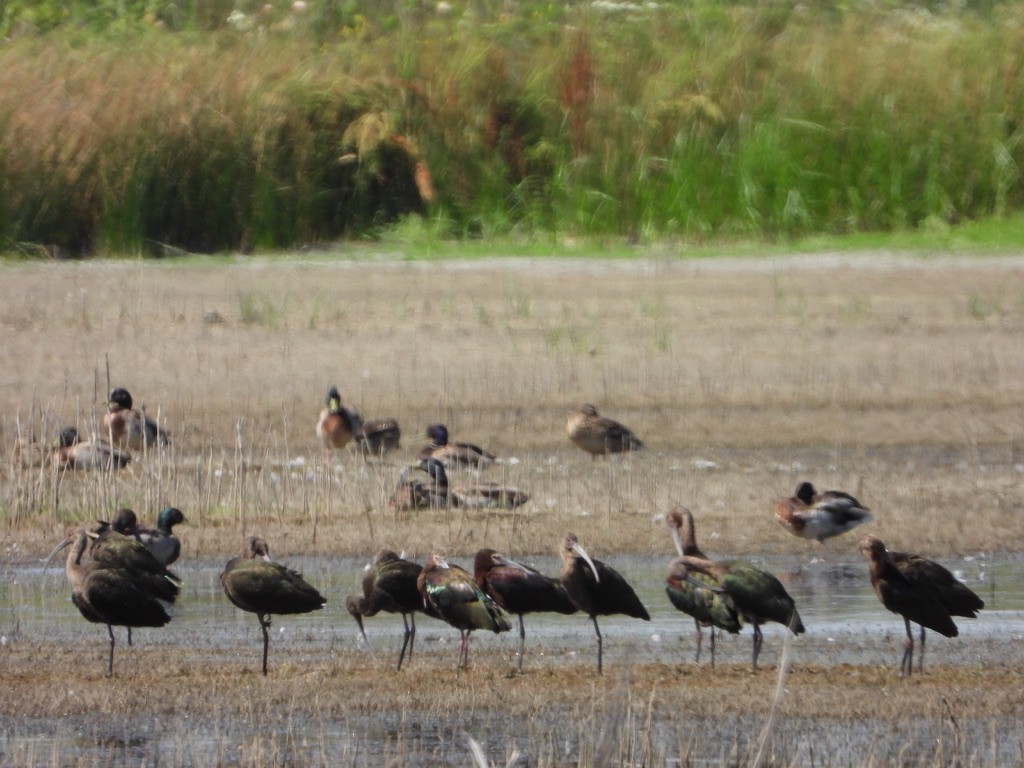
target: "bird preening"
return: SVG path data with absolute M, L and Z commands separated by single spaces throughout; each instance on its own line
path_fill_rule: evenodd
M 297 572 L 270 560 L 267 542 L 258 537 L 249 537 L 240 556 L 229 560 L 219 578 L 225 593 L 231 602 L 240 609 L 256 614 L 261 628 L 263 641 L 262 674 L 266 676 L 269 639 L 268 632 L 273 614 L 284 615 L 302 614 L 321 609 L 327 603 L 322 595 Z
M 801 482 L 793 496 L 779 499 L 775 501 L 775 515 L 778 522 L 795 535 L 823 543 L 826 539 L 837 536 L 873 519 L 868 508 L 847 492 L 831 490 L 818 492 L 810 482 Z

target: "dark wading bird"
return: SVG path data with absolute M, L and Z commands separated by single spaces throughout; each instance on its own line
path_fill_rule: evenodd
M 676 559 L 673 564 L 673 576 L 678 579 L 685 579 L 695 586 L 705 589 L 713 589 L 723 595 L 727 605 L 753 626 L 752 669 L 756 671 L 758 658 L 763 642 L 760 625 L 769 621 L 774 621 L 784 625 L 795 634 L 802 634 L 805 630 L 793 600 L 782 584 L 775 576 L 744 561 L 735 560 L 713 561 L 700 557 L 684 556 Z M 710 588 L 705 580 L 699 580 L 699 574 L 708 577 L 718 584 Z
M 449 442 L 449 433 L 447 427 L 439 422 L 428 425 L 425 431 L 429 444 L 423 447 L 419 455 L 420 459 L 436 459 L 448 467 L 463 466 L 481 469 L 490 466 L 497 461 L 496 455 L 475 444 L 463 442 Z
M 815 540 L 822 543 L 828 538 L 842 534 L 861 524 L 872 520 L 869 509 L 848 493 L 832 490 L 818 492 L 810 482 L 803 482 L 798 487 L 794 496 L 778 499 L 775 503 L 775 516 L 781 525 L 797 536 Z
M 117 540 L 124 537 L 110 531 L 100 534 L 79 529 L 71 533 L 49 556 L 47 564 L 64 548 L 70 546 L 65 566 L 65 574 L 72 587 L 72 601 L 89 622 L 107 624 L 109 640 L 108 676 L 112 676 L 115 642 L 113 626 L 137 627 L 162 627 L 172 619 L 162 603 L 172 601 L 178 593 L 180 583 L 164 569 L 165 575 L 158 575 L 144 567 L 140 572 L 136 566 L 137 557 L 122 548 Z M 86 557 L 87 547 L 91 553 Z
M 179 558 L 181 549 L 180 539 L 172 532 L 175 525 L 187 521 L 182 511 L 174 507 L 167 507 L 159 513 L 156 527 L 140 526 L 135 512 L 130 509 L 120 509 L 110 524 L 113 530 L 123 535 L 133 537 L 143 544 L 150 553 L 163 565 L 170 565 Z
M 699 663 L 703 636 L 702 627 L 710 627 L 710 641 L 711 667 L 715 666 L 716 628 L 735 634 L 740 631 L 741 623 L 738 613 L 716 589 L 718 583 L 710 577 L 702 574 L 691 574 L 694 580 L 706 584 L 701 588 L 685 578 L 685 568 L 682 578 L 674 560 L 670 565 L 666 581 L 666 592 L 673 605 L 679 610 L 693 617 L 696 625 L 697 645 L 695 663 Z M 667 520 L 679 557 L 689 556 L 708 559 L 696 544 L 693 516 L 689 509 L 679 506 L 670 511 Z
M 146 580 L 147 586 L 159 599 L 172 603 L 177 599 L 182 581 L 178 576 L 166 568 L 166 564 L 141 541 L 138 535 L 137 518 L 133 510 L 122 508 L 116 512 L 112 522 L 98 521 L 97 535 L 90 551 L 90 556 L 96 561 L 130 569 L 136 578 Z M 128 645 L 132 645 L 132 628 L 128 625 L 127 632 Z
M 417 587 L 425 605 L 441 619 L 460 631 L 460 650 L 456 676 L 462 669 L 468 667 L 469 635 L 475 629 L 489 630 L 498 633 L 511 630 L 509 617 L 477 584 L 472 575 L 460 567 L 448 564 L 443 553 L 435 551 L 431 555 L 417 579 Z
M 112 444 L 135 451 L 171 445 L 170 433 L 148 417 L 141 411 L 133 408 L 133 398 L 125 388 L 116 388 L 110 391 L 107 404 L 108 410 L 102 419 L 101 428 L 102 433 Z
M 915 554 L 887 551 L 883 542 L 873 535 L 866 535 L 860 540 L 859 549 L 869 562 L 870 579 L 875 593 L 886 608 L 904 618 L 907 637 L 900 667 L 900 675 L 912 675 L 914 643 L 910 622 L 920 625 L 920 650 L 918 672 L 922 671 L 925 646 L 925 629 L 931 629 L 947 637 L 958 637 L 958 629 L 951 616 L 975 618 L 985 603 L 941 565 Z
M 593 461 L 599 456 L 606 457 L 610 454 L 639 450 L 644 447 L 639 438 L 629 429 L 620 423 L 609 418 L 599 416 L 596 407 L 590 404 L 583 404 L 570 410 L 566 427 L 569 438 L 575 445 L 591 455 Z
M 401 432 L 398 421 L 392 418 L 362 421 L 362 427 L 355 435 L 356 444 L 364 456 L 372 456 L 381 457 L 391 450 L 396 450 L 400 448 Z
M 49 458 L 50 462 L 61 470 L 71 470 L 80 471 L 121 469 L 131 462 L 131 455 L 115 448 L 103 440 L 82 440 L 76 428 L 67 427 L 62 430 Z
M 524 614 L 539 612 L 575 613 L 577 609 L 569 599 L 560 580 L 546 576 L 534 569 L 504 557 L 492 549 L 486 548 L 476 552 L 474 563 L 474 577 L 476 582 L 495 603 L 509 613 L 518 616 L 520 641 L 517 657 L 517 670 L 522 672 L 525 641 Z
M 326 408 L 322 410 L 316 428 L 316 432 L 325 448 L 325 463 L 329 468 L 331 459 L 331 451 L 335 449 L 342 449 L 362 431 L 362 423 L 358 413 L 342 405 L 340 395 L 336 386 L 331 386 L 328 390 L 326 398 Z
M 397 666 L 400 671 L 407 650 L 411 661 L 416 632 L 415 615 L 417 611 L 428 612 L 417 586 L 417 579 L 422 569 L 420 565 L 403 559 L 393 551 L 383 549 L 378 552 L 364 574 L 362 596 L 352 595 L 346 599 L 346 608 L 356 621 L 364 641 L 368 643 L 363 625 L 363 618 L 375 616 L 379 612 L 400 613 L 403 619 L 404 635 Z
M 650 616 L 633 589 L 619 573 L 601 561 L 592 560 L 580 544 L 575 534 L 569 533 L 564 539 L 560 549 L 563 565 L 560 576 L 560 580 L 571 602 L 580 611 L 588 615 L 593 623 L 597 639 L 597 669 L 599 674 L 603 672 L 602 653 L 602 637 L 596 616 L 620 614 L 649 621 Z
M 262 674 L 267 675 L 268 629 L 271 625 L 271 615 L 301 614 L 321 609 L 327 602 L 317 590 L 306 582 L 299 573 L 270 560 L 268 546 L 262 538 L 250 537 L 246 542 L 242 555 L 229 561 L 220 576 L 222 586 L 229 600 L 240 609 L 257 614 L 263 637 L 263 653 Z

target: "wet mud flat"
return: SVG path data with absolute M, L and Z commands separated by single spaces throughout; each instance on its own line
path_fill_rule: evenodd
M 499 765 L 517 749 L 535 765 L 726 765 L 750 763 L 760 744 L 778 684 L 778 663 L 785 653 L 789 666 L 767 748 L 773 765 L 951 764 L 1004 765 L 1021 761 L 1024 706 L 1024 558 L 1012 556 L 946 562 L 988 602 L 979 620 L 961 620 L 961 638 L 950 640 L 929 634 L 924 673 L 901 681 L 896 670 L 904 636 L 902 621 L 877 604 L 862 563 L 841 561 L 807 565 L 805 559 L 772 556 L 760 560 L 783 579 L 800 607 L 808 633 L 787 643 L 784 629 L 769 624 L 760 671 L 750 672 L 750 629 L 719 641 L 717 668 L 694 664 L 694 623 L 670 607 L 661 587 L 665 563 L 618 557 L 615 564 L 630 576 L 653 617 L 650 623 L 615 617 L 600 620 L 605 639 L 605 676 L 596 676 L 593 626 L 582 616 L 527 617 L 525 673 L 514 675 L 517 633 L 472 636 L 471 668 L 456 678 L 457 631 L 420 616 L 414 659 L 399 673 L 394 668 L 401 637 L 401 619 L 386 614 L 366 621 L 370 649 L 363 648 L 342 596 L 357 589 L 363 561 L 353 558 L 296 558 L 294 562 L 330 599 L 325 611 L 302 617 L 276 617 L 272 631 L 269 676 L 259 675 L 260 639 L 255 617 L 232 608 L 219 590 L 217 563 L 193 561 L 180 568 L 187 586 L 172 623 L 160 630 L 139 630 L 130 649 L 118 628 L 114 678 L 105 677 L 106 631 L 77 615 L 61 572 L 30 566 L 4 569 L 0 712 L 0 765 L 386 765 L 403 766 L 470 765 L 469 736 Z M 554 570 L 554 560 L 532 559 L 543 570 Z

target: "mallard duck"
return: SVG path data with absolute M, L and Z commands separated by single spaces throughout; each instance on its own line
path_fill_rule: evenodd
M 817 540 L 821 544 L 828 538 L 844 533 L 861 524 L 873 520 L 869 510 L 850 494 L 833 490 L 817 492 L 811 482 L 803 482 L 798 487 L 794 496 L 778 499 L 775 503 L 775 518 L 790 532 L 800 537 Z
M 326 398 L 326 408 L 322 410 L 316 428 L 317 435 L 323 443 L 326 453 L 326 464 L 330 464 L 332 449 L 342 449 L 362 431 L 362 422 L 357 412 L 343 406 L 338 389 L 332 385 L 328 390 Z
M 73 470 L 77 471 L 121 469 L 131 462 L 130 453 L 118 450 L 102 440 L 81 440 L 77 429 L 73 427 L 65 427 L 61 432 L 56 445 L 52 450 L 49 461 L 62 470 Z
M 448 467 L 463 466 L 478 468 L 485 468 L 495 463 L 497 459 L 495 455 L 475 444 L 463 442 L 449 442 L 449 433 L 447 427 L 439 422 L 428 425 L 425 431 L 426 437 L 430 442 L 421 450 L 419 458 L 424 459 L 431 458 L 436 459 Z
M 392 418 L 362 421 L 362 428 L 355 436 L 355 441 L 364 455 L 381 456 L 392 450 L 396 450 L 400 448 L 401 431 L 398 421 Z
M 104 415 L 101 424 L 102 435 L 108 439 L 112 445 L 136 451 L 171 445 L 170 433 L 166 429 L 159 427 L 155 421 L 145 416 L 143 412 L 133 408 L 133 398 L 125 388 L 114 388 L 110 393 L 107 406 L 108 410 Z
M 180 541 L 173 532 L 173 526 L 187 521 L 181 510 L 174 507 L 167 507 L 159 513 L 156 527 L 140 526 L 135 511 L 126 508 L 119 510 L 111 522 L 112 529 L 123 535 L 133 537 L 142 543 L 151 554 L 165 566 L 174 562 L 179 558 L 181 549 Z
M 606 457 L 610 454 L 643 449 L 643 444 L 632 431 L 617 421 L 599 415 L 596 407 L 590 404 L 584 404 L 570 410 L 566 428 L 570 440 L 577 446 L 591 455 L 593 461 L 599 456 Z
M 914 644 L 911 622 L 920 625 L 920 640 L 919 673 L 923 668 L 926 627 L 947 637 L 957 637 L 959 633 L 952 616 L 974 618 L 985 603 L 971 590 L 940 564 L 911 553 L 888 551 L 882 541 L 871 535 L 864 535 L 859 544 L 859 550 L 869 562 L 869 574 L 873 589 L 884 607 L 904 618 L 907 637 L 900 667 L 900 675 L 912 675 Z
M 421 459 L 418 466 L 432 479 L 436 488 L 447 495 L 449 505 L 459 507 L 501 507 L 509 509 L 525 504 L 531 498 L 528 494 L 516 488 L 502 485 L 495 482 L 481 482 L 470 484 L 449 485 L 446 471 L 442 462 L 433 458 Z

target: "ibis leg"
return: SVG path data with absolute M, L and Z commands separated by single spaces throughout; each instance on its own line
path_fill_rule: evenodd
M 109 646 L 108 671 L 108 677 L 113 676 L 113 663 L 115 643 L 115 639 L 112 627 L 113 626 L 108 624 Z
M 598 673 L 599 675 L 603 673 L 602 655 L 602 636 L 598 624 L 596 616 L 591 616 L 594 625 L 597 639 L 597 648 L 598 652 L 597 661 Z
M 701 626 L 699 620 L 695 619 L 696 635 L 697 640 L 696 645 L 696 652 L 695 663 L 699 665 L 703 636 Z
M 258 618 L 260 623 L 263 637 L 263 648 L 262 673 L 265 677 L 267 674 L 267 663 L 269 639 L 268 628 L 271 622 L 269 618 L 265 618 L 263 614 L 258 614 Z
M 710 645 L 711 663 L 711 667 L 714 668 L 715 666 L 716 634 L 714 626 L 713 625 L 710 629 Z
M 397 670 L 400 671 L 408 647 L 410 643 L 411 632 L 406 614 L 402 614 L 404 629 L 403 643 L 401 649 L 397 665 Z M 411 649 L 410 651 L 410 658 L 411 656 Z
M 901 660 L 900 673 L 901 678 L 905 675 L 910 676 L 912 673 L 914 644 L 912 632 L 909 619 L 905 618 L 905 623 L 907 638 L 905 642 L 904 652 Z
M 920 674 L 923 670 L 923 662 L 925 651 L 925 638 L 926 634 L 925 629 L 922 625 L 920 632 L 920 647 L 918 661 L 918 670 Z
M 127 644 L 132 647 L 132 629 L 129 625 L 129 627 L 127 627 Z
M 757 671 L 757 662 L 763 642 L 763 636 L 758 623 L 754 621 L 753 626 L 753 643 L 752 666 L 753 671 Z
M 519 618 L 520 641 L 518 654 L 517 669 L 519 673 L 522 673 L 523 658 L 525 642 L 525 629 L 523 619 L 523 615 L 519 613 L 518 620 Z

